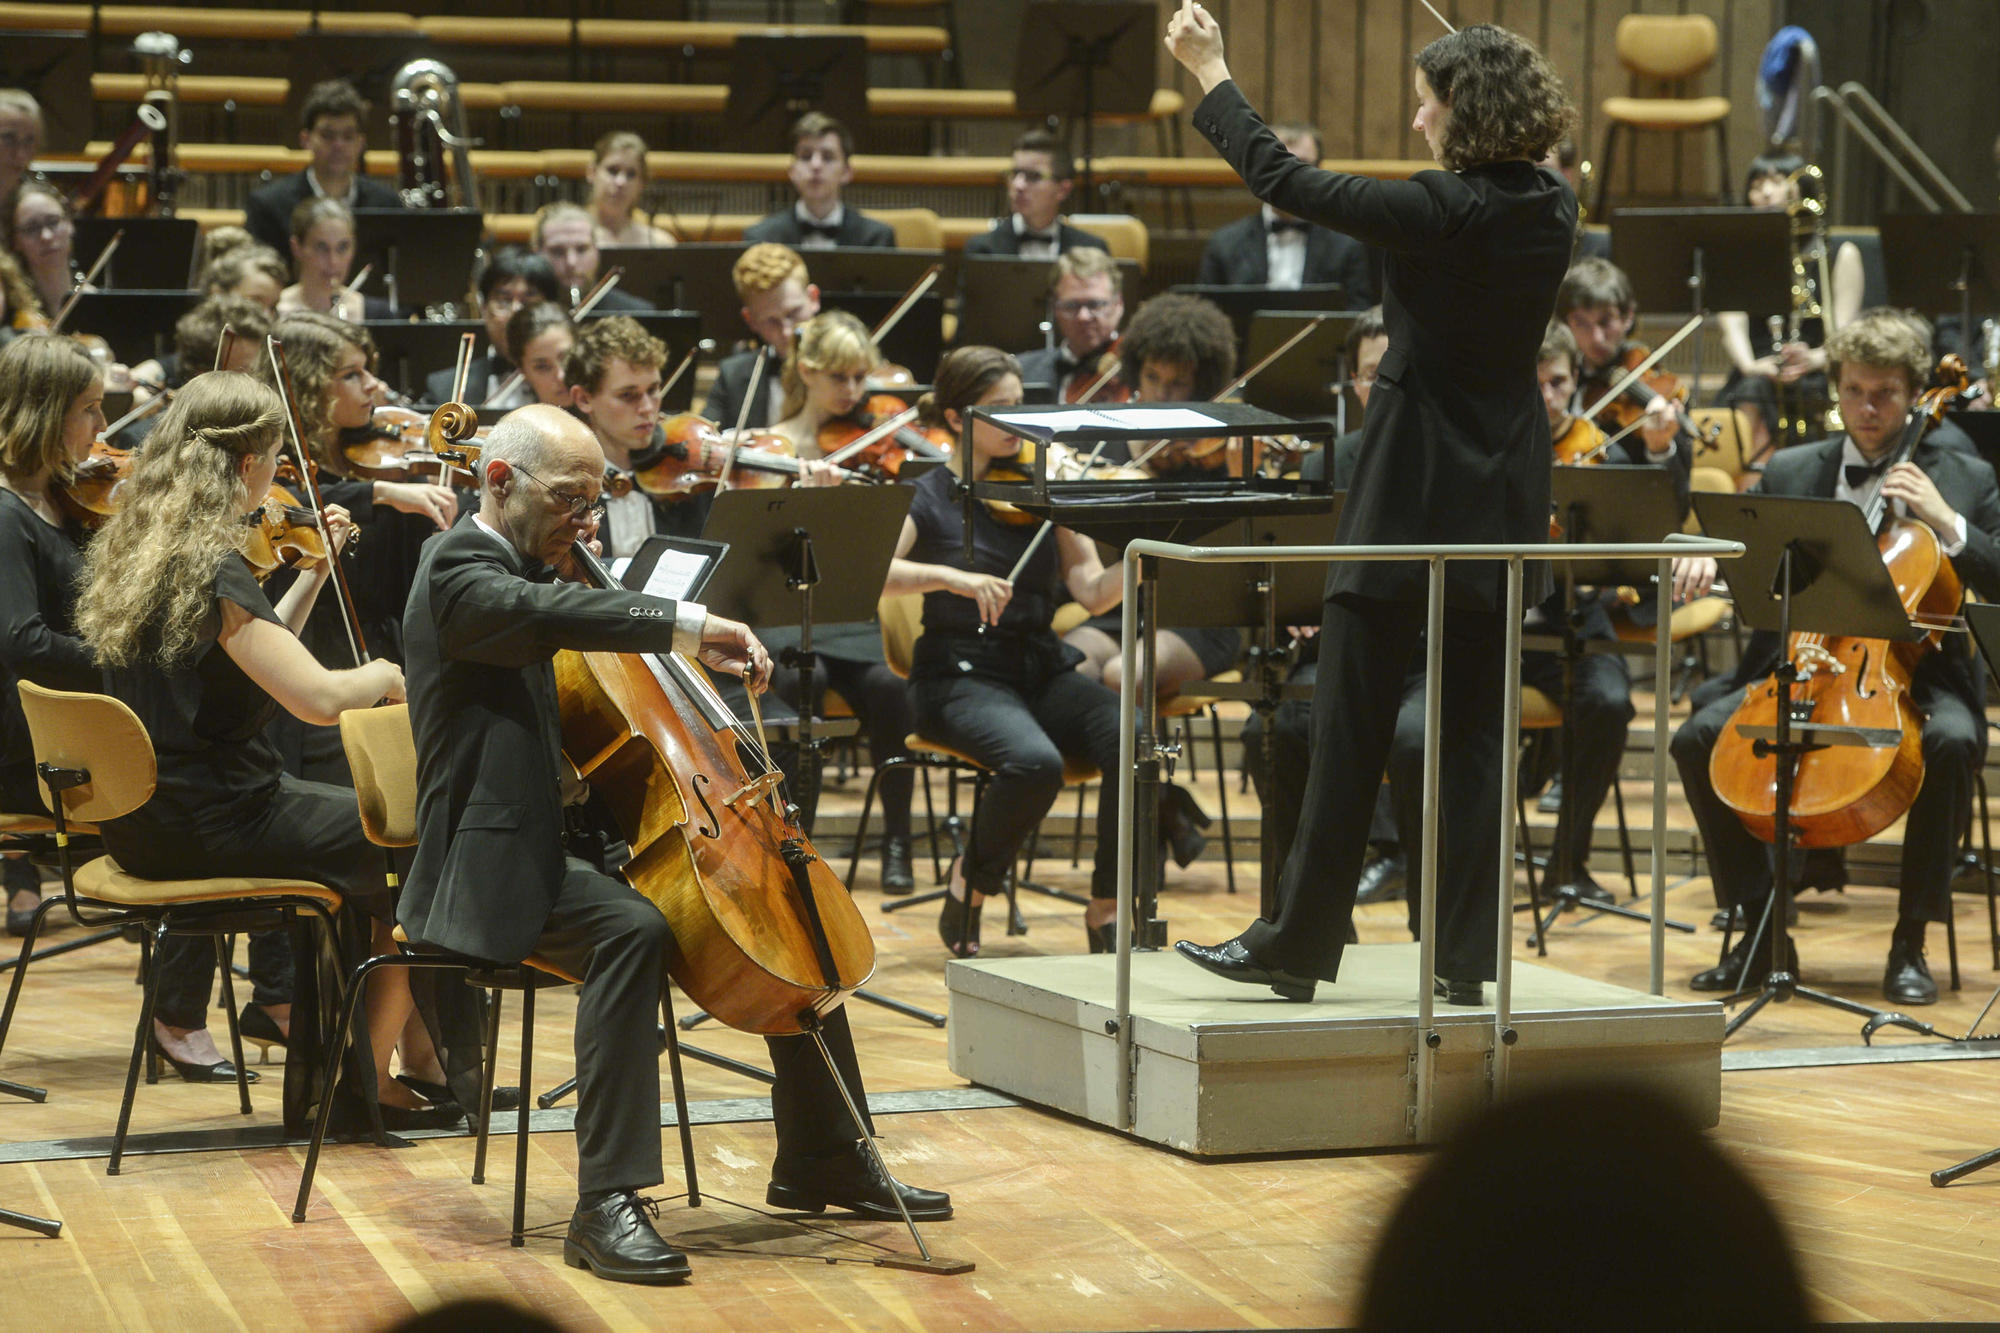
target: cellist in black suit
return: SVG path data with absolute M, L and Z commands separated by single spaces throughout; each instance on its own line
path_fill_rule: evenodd
M 1577 200 L 1560 176 L 1535 166 L 1575 116 L 1551 64 L 1520 36 L 1489 24 L 1470 27 L 1429 44 L 1416 55 L 1417 128 L 1444 169 L 1393 182 L 1314 169 L 1287 150 L 1230 80 L 1218 24 L 1196 3 L 1170 20 L 1166 43 L 1206 90 L 1192 120 L 1261 198 L 1286 213 L 1342 231 L 1384 252 L 1383 313 L 1390 344 L 1379 366 L 1357 462 L 1335 539 L 1342 544 L 1536 543 L 1547 539 L 1552 448 L 1536 378 L 1536 358 L 1577 229 Z M 1180 942 L 1179 952 L 1212 972 L 1302 1000 L 1336 977 L 1406 670 L 1425 626 L 1426 570 L 1420 562 L 1336 563 L 1328 579 L 1313 716 L 1312 760 L 1300 826 L 1279 884 L 1277 913 L 1216 948 Z M 1504 676 L 1504 566 L 1496 562 L 1447 566 L 1440 807 L 1449 812 L 1440 856 L 1437 974 L 1452 999 L 1473 997 L 1494 974 L 1499 775 L 1508 757 L 1497 727 Z M 1546 566 L 1530 565 L 1524 598 L 1533 605 L 1551 590 Z
M 565 783 L 553 658 L 559 649 L 635 653 L 698 652 L 705 665 L 761 688 L 769 681 L 770 659 L 748 626 L 709 615 L 698 605 L 550 580 L 577 540 L 590 538 L 602 513 L 603 455 L 589 429 L 559 408 L 537 404 L 503 417 L 482 451 L 480 509 L 426 547 L 406 615 L 407 684 L 418 757 L 418 849 L 399 903 L 399 919 L 412 941 L 507 963 L 536 951 L 584 978 L 577 1015 L 579 1201 L 565 1244 L 565 1261 L 611 1280 L 646 1283 L 680 1282 L 689 1265 L 655 1233 L 635 1192 L 661 1182 L 657 1019 L 672 935 L 660 910 L 620 879 L 566 849 Z M 832 1205 L 884 1220 L 899 1217 L 890 1189 L 899 1190 L 912 1217 L 949 1217 L 949 1197 L 892 1182 L 872 1167 L 819 1054 L 805 1037 L 771 1038 L 773 1119 L 779 1142 L 768 1199 L 776 1207 L 815 1212 Z M 858 1100 L 862 1095 L 844 1010 L 835 1009 L 823 1022 L 829 1048 Z

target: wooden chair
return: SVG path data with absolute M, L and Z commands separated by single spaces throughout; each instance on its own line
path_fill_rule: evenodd
M 1697 448 L 1693 459 L 1696 471 L 1717 470 L 1731 478 L 1734 489 L 1741 490 L 1755 477 L 1749 462 L 1751 430 L 1747 415 L 1740 409 L 1724 407 L 1691 408 L 1689 415 L 1701 429 L 1719 427 L 1712 443 Z
M 1564 724 L 1563 707 L 1544 692 L 1532 686 L 1523 685 L 1520 724 L 1524 745 L 1529 733 L 1557 730 Z M 1542 864 L 1535 856 L 1527 818 L 1526 793 L 1517 783 L 1516 794 L 1516 823 L 1519 854 L 1525 867 L 1529 888 L 1531 909 L 1538 923 L 1543 919 L 1537 871 Z M 1638 896 L 1635 862 L 1620 784 L 1614 779 L 1611 788 L 1619 834 L 1622 863 L 1631 895 Z M 1546 954 L 1545 931 L 1538 928 L 1536 943 L 1541 954 Z
M 1614 149 L 1620 129 L 1636 142 L 1637 130 L 1683 133 L 1712 130 L 1716 139 L 1719 200 L 1730 202 L 1732 191 L 1728 160 L 1727 123 L 1732 110 L 1730 100 L 1721 96 L 1688 97 L 1679 88 L 1713 63 L 1719 46 L 1715 21 L 1704 14 L 1666 15 L 1627 14 L 1619 20 L 1614 38 L 1618 59 L 1636 77 L 1672 84 L 1672 95 L 1660 97 L 1609 97 L 1600 105 L 1607 122 L 1592 216 L 1603 218 L 1613 175 Z
M 358 966 L 349 981 L 340 1021 L 328 1050 L 321 1102 L 292 1214 L 294 1223 L 304 1223 L 313 1178 L 327 1128 L 340 1066 L 351 1032 L 368 1064 L 366 1029 L 354 1025 L 354 1014 L 374 972 L 389 967 L 461 971 L 467 984 L 487 990 L 489 1002 L 483 1057 L 483 1083 L 476 1115 L 476 1144 L 472 1183 L 484 1183 L 503 992 L 521 992 L 521 1097 L 516 1123 L 516 1153 L 510 1246 L 524 1245 L 525 1197 L 536 990 L 552 986 L 581 983 L 581 978 L 536 953 L 516 964 L 499 963 L 409 942 L 399 926 L 395 931 L 398 953 L 371 957 Z M 400 881 L 386 849 L 414 846 L 417 840 L 417 760 L 407 704 L 344 712 L 340 719 L 341 737 L 353 777 L 363 828 L 370 840 L 385 848 L 385 878 L 392 892 Z M 663 985 L 664 1026 L 690 1202 L 698 1206 L 700 1198 L 670 993 Z
M 297 879 L 230 876 L 187 880 L 152 880 L 129 874 L 107 854 L 77 867 L 67 839 L 79 820 L 97 824 L 132 813 L 152 797 L 157 777 L 156 754 L 143 724 L 126 705 L 105 695 L 49 690 L 24 681 L 19 685 L 41 782 L 54 796 L 54 823 L 66 904 L 77 921 L 90 926 L 141 926 L 147 931 L 141 942 L 143 993 L 107 1175 L 119 1175 L 141 1064 L 151 1037 L 158 988 L 151 955 L 170 935 L 206 935 L 215 941 L 242 1114 L 251 1110 L 226 940 L 235 933 L 287 924 L 301 912 L 316 916 L 330 937 L 342 895 L 322 885 Z M 5 1015 L 0 1017 L 1 1048 L 26 968 L 17 968 Z
M 895 246 L 900 249 L 939 250 L 944 249 L 944 238 L 939 216 L 932 208 L 866 209 L 867 216 L 890 225 L 895 234 Z
M 1136 261 L 1142 274 L 1147 268 L 1149 257 L 1149 233 L 1144 223 L 1136 217 L 1123 214 L 1074 214 L 1067 219 L 1075 226 L 1105 241 L 1114 259 Z

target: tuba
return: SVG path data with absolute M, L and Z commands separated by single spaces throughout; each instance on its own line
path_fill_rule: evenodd
M 450 68 L 433 59 L 419 59 L 401 66 L 391 81 L 391 122 L 399 157 L 399 193 L 408 208 L 477 207 L 476 183 L 468 151 L 475 144 L 467 133 L 458 80 Z M 445 164 L 449 153 L 449 175 Z

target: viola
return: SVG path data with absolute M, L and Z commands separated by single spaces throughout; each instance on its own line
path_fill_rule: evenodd
M 1083 362 L 1072 376 L 1064 391 L 1063 402 L 1073 405 L 1094 402 L 1120 404 L 1130 402 L 1134 392 L 1124 378 L 1122 364 L 1118 353 L 1121 339 L 1114 337 L 1111 342 Z
M 889 394 L 872 394 L 847 415 L 827 421 L 818 430 L 815 441 L 824 459 L 877 477 L 896 478 L 904 462 L 913 457 L 937 462 L 949 457 L 953 441 L 949 430 L 915 423 L 912 410 L 900 398 Z
M 66 478 L 55 483 L 53 493 L 59 509 L 74 522 L 88 530 L 100 528 L 117 510 L 119 489 L 130 474 L 134 452 L 108 444 L 100 439 L 94 442 L 90 453 Z
M 1906 812 L 1923 782 L 1922 719 L 1908 689 L 1916 667 L 1941 641 L 1940 627 L 1919 640 L 1904 642 L 1793 633 L 1785 651 L 1801 672 L 1791 692 L 1793 720 L 1818 725 L 1847 725 L 1900 732 L 1899 744 L 1881 747 L 1833 746 L 1800 755 L 1792 785 L 1792 828 L 1801 847 L 1846 846 L 1872 837 Z M 1710 774 L 1716 793 L 1754 835 L 1771 842 L 1776 836 L 1776 760 L 1759 754 L 1738 728 L 1775 725 L 1778 693 L 1776 677 L 1748 688 L 1711 754 Z M 1963 595 L 1962 584 L 1933 529 L 1918 519 L 1896 517 L 1878 493 L 1868 515 L 1906 613 L 1915 621 L 1941 627 L 1955 618 Z M 1918 398 L 1898 446 L 1894 461 L 1907 461 L 1925 432 L 1940 420 L 1947 405 L 1966 389 L 1966 367 L 1955 355 L 1939 364 L 1941 385 Z
M 260 583 L 282 567 L 304 571 L 313 569 L 327 561 L 327 549 L 319 524 L 319 516 L 313 509 L 303 506 L 291 491 L 274 484 L 260 507 L 248 516 L 249 536 L 242 554 Z
M 805 469 L 784 437 L 769 433 L 754 433 L 731 444 L 716 424 L 695 413 L 682 413 L 660 424 L 653 447 L 635 461 L 634 480 L 642 492 L 673 501 L 716 486 L 727 468 L 732 488 L 774 488 L 793 484 Z M 860 474 L 839 468 L 845 481 Z

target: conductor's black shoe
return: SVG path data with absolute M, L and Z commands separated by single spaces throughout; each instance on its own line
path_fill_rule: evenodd
M 884 894 L 903 895 L 914 891 L 915 881 L 912 867 L 910 841 L 908 837 L 889 837 L 884 840 L 881 849 L 881 884 Z
M 1889 953 L 1883 986 L 1885 997 L 1893 1002 L 1908 1005 L 1928 1005 L 1937 1002 L 1938 990 L 1925 962 L 1924 956 L 1922 923 L 1898 923 Z
M 1359 906 L 1398 900 L 1404 897 L 1407 873 L 1405 857 L 1399 853 L 1377 857 L 1362 869 L 1359 879 L 1355 901 Z
M 1186 941 L 1176 941 L 1175 949 L 1180 955 L 1207 971 L 1224 979 L 1255 985 L 1267 985 L 1284 999 L 1307 1002 L 1313 998 L 1317 983 L 1315 978 L 1297 975 L 1264 965 L 1255 959 L 1238 937 L 1218 946 L 1205 946 Z
M 872 1153 L 859 1143 L 826 1155 L 774 1162 L 772 1179 L 767 1190 L 767 1205 L 790 1212 L 817 1214 L 832 1206 L 874 1220 L 901 1221 L 895 1198 L 898 1193 L 912 1221 L 938 1221 L 953 1217 L 950 1195 L 897 1182 L 884 1171 Z
M 1475 1007 L 1484 1005 L 1483 983 L 1479 981 L 1463 981 L 1439 976 L 1434 978 L 1434 993 L 1449 1005 Z
M 563 1247 L 564 1262 L 571 1267 L 587 1269 L 605 1280 L 656 1285 L 679 1283 L 689 1278 L 690 1266 L 686 1256 L 674 1250 L 658 1235 L 646 1213 L 657 1213 L 657 1205 L 627 1190 L 611 1193 L 590 1206 L 579 1205 L 572 1218 Z
M 1556 814 L 1560 812 L 1563 793 L 1562 779 L 1559 775 L 1543 790 L 1537 800 L 1537 811 L 1544 814 Z
M 1691 989 L 1701 992 L 1734 992 L 1762 984 L 1770 974 L 1770 943 L 1768 939 L 1758 941 L 1754 957 L 1750 951 L 1751 935 L 1744 935 L 1715 967 L 1696 974 L 1689 983 Z M 1799 965 L 1795 943 L 1788 939 L 1786 969 L 1796 977 Z

